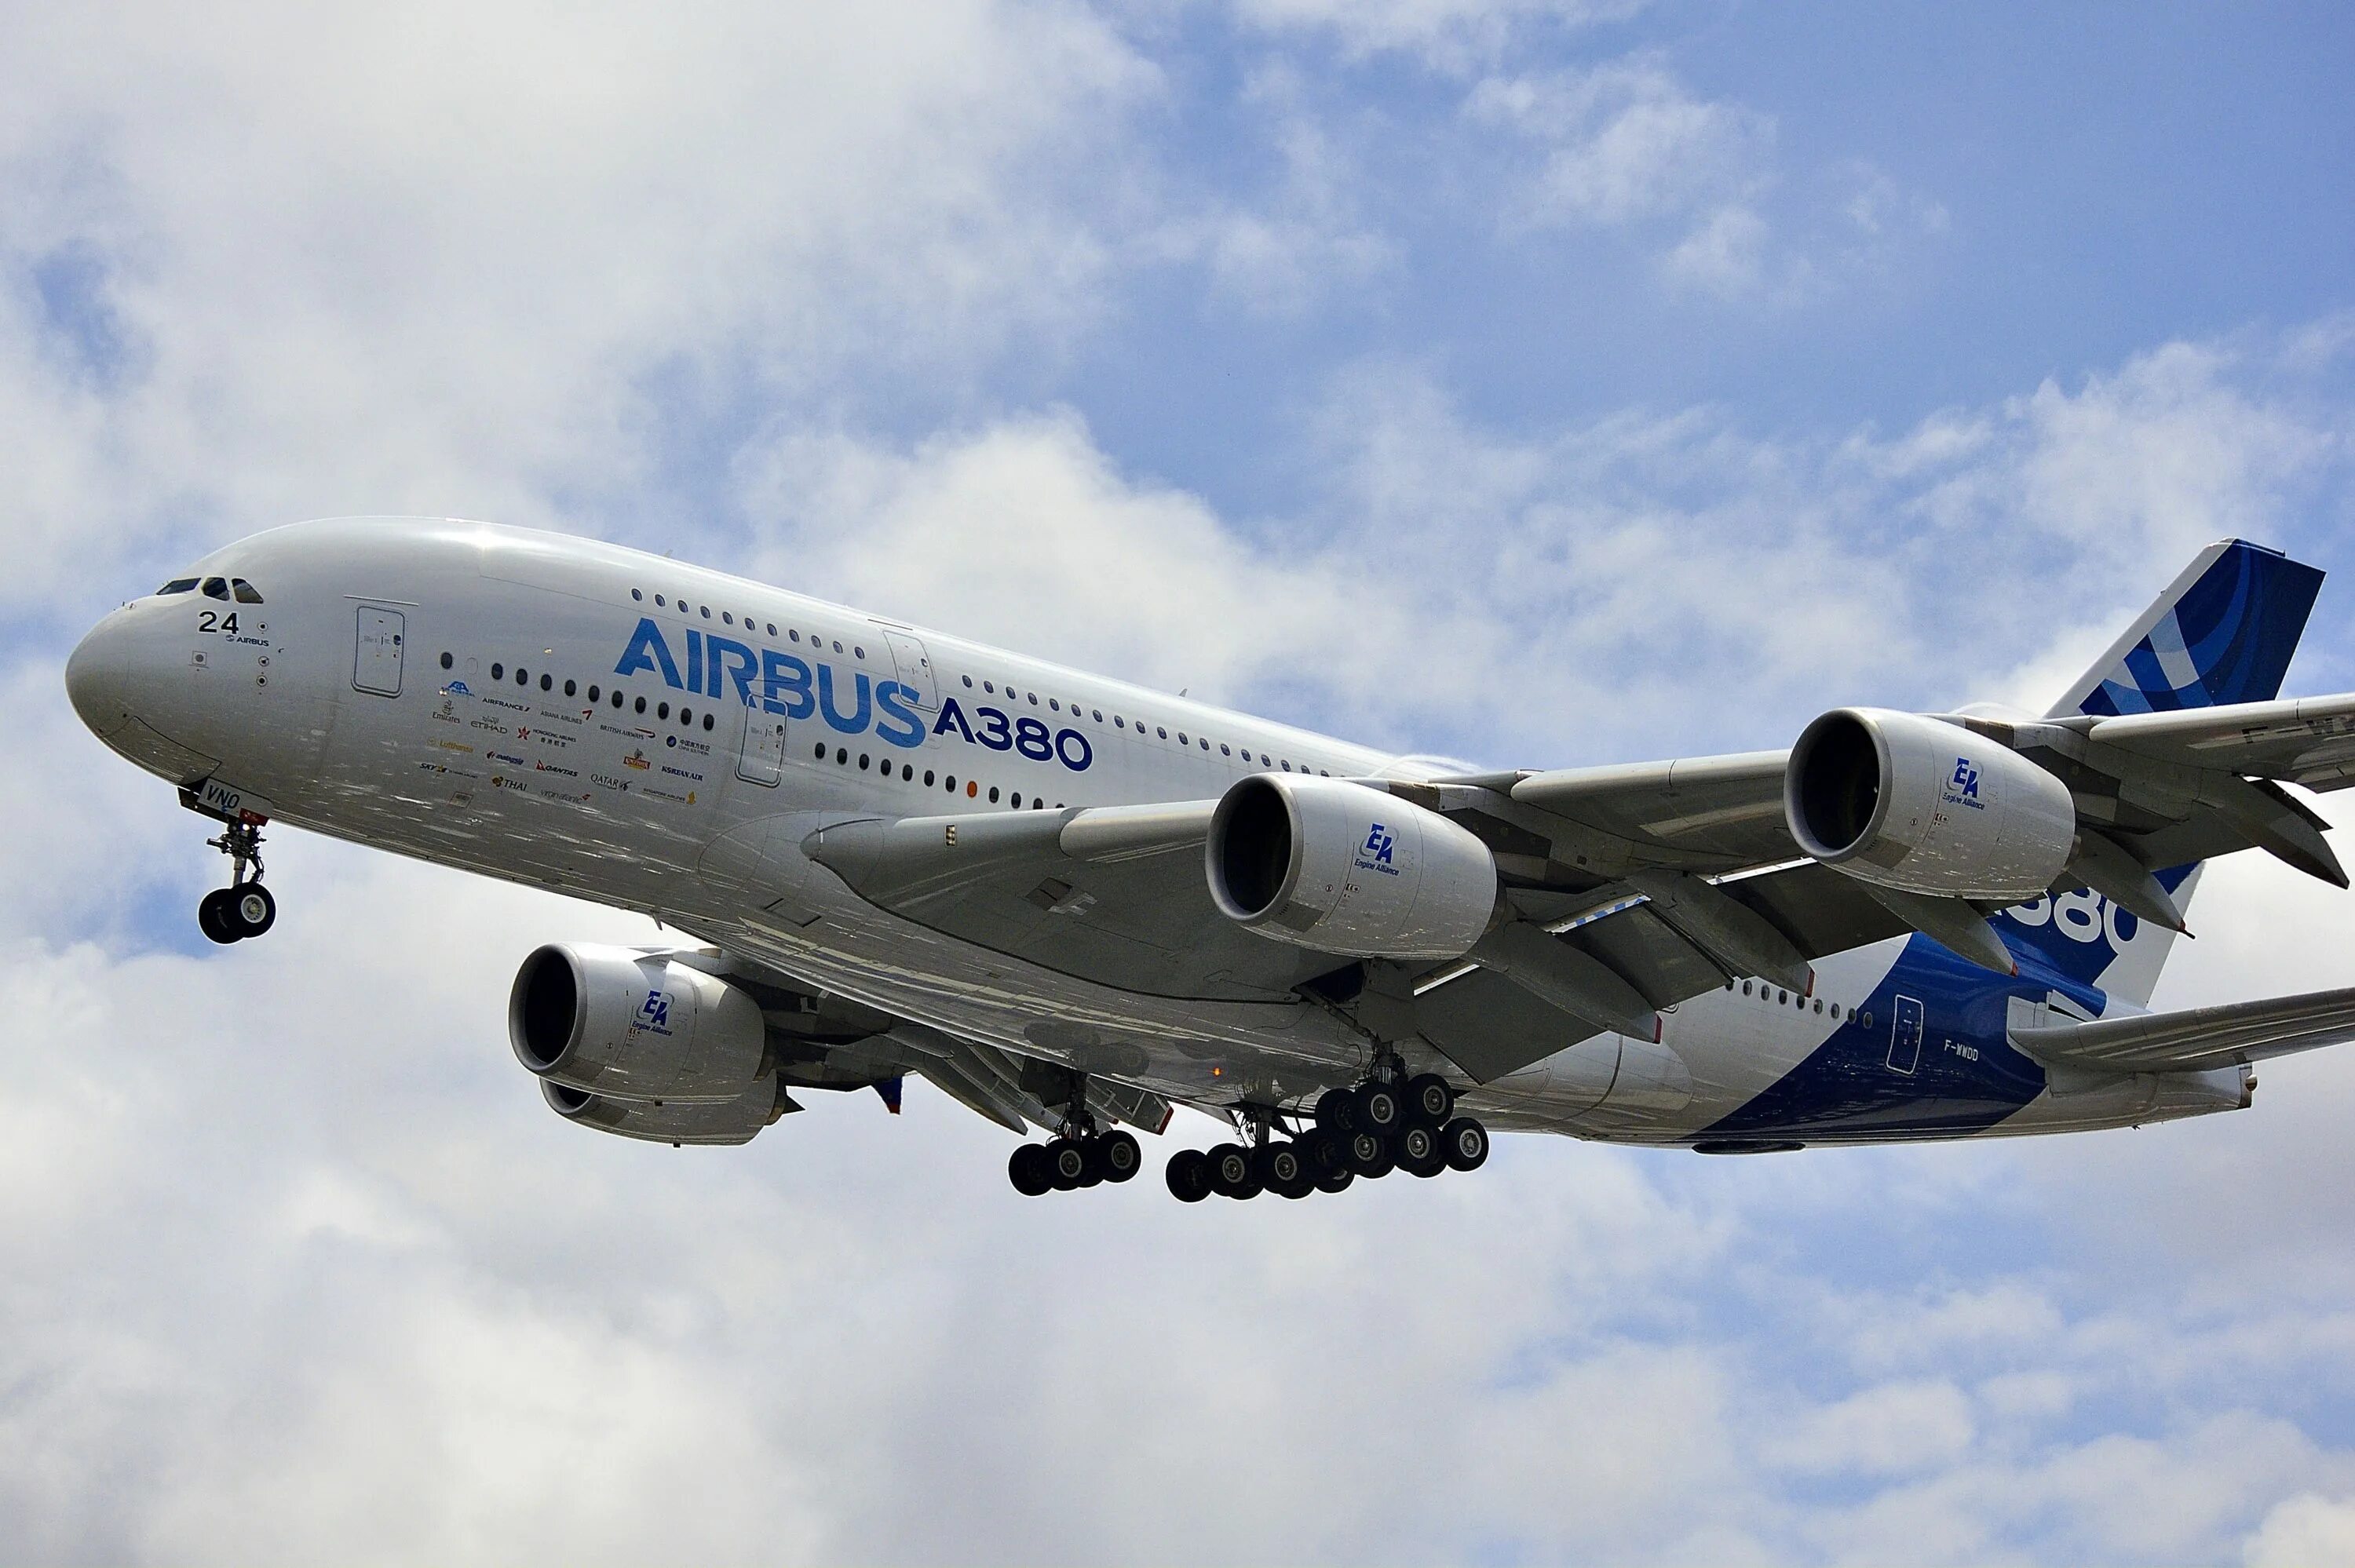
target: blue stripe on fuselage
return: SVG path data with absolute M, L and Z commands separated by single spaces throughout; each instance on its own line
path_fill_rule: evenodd
M 1695 1136 L 1696 1140 L 1774 1137 L 1823 1143 L 1966 1135 L 1990 1128 L 2033 1100 L 2046 1086 L 2044 1069 L 2012 1047 L 2008 1039 L 2009 1000 L 2015 995 L 2039 1001 L 2057 991 L 2095 1016 L 2105 1010 L 2104 994 L 2051 968 L 2033 951 L 2019 953 L 2020 973 L 2013 979 L 1997 977 L 1917 934 L 1871 994 L 1854 1006 L 1825 1042 L 1772 1087 Z M 1922 1039 L 1910 1075 L 1891 1065 L 1901 997 L 1922 1004 Z

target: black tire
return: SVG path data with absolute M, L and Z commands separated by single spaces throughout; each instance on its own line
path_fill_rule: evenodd
M 1377 1134 L 1361 1130 L 1350 1135 L 1347 1149 L 1348 1168 L 1357 1177 L 1376 1181 L 1394 1169 L 1395 1158 L 1390 1140 Z
M 1419 1178 L 1433 1177 L 1445 1168 L 1444 1154 L 1435 1129 L 1418 1125 L 1407 1128 L 1392 1140 L 1398 1167 Z
M 1478 1169 L 1487 1159 L 1490 1147 L 1489 1138 L 1482 1124 L 1470 1117 L 1460 1117 L 1452 1120 L 1442 1129 L 1440 1140 L 1445 1162 L 1451 1169 L 1460 1171 L 1470 1171 Z
M 1169 1191 L 1179 1202 L 1190 1203 L 1199 1202 L 1212 1192 L 1209 1161 L 1201 1151 L 1188 1149 L 1180 1150 L 1170 1158 L 1165 1169 L 1165 1180 Z
M 244 933 L 237 923 L 230 906 L 231 890 L 217 889 L 207 894 L 200 901 L 197 913 L 197 923 L 202 933 L 214 943 L 226 946 L 239 941 Z
M 1026 1196 L 1033 1197 L 1044 1194 L 1052 1189 L 1053 1181 L 1044 1145 L 1025 1142 L 1015 1150 L 1008 1162 L 1008 1178 L 1017 1191 Z
M 1397 1131 L 1406 1120 L 1406 1101 L 1394 1086 L 1377 1082 L 1369 1082 L 1356 1089 L 1353 1098 L 1353 1119 L 1357 1128 L 1387 1137 Z
M 1305 1195 L 1313 1181 L 1313 1174 L 1303 1151 L 1295 1141 L 1271 1141 L 1261 1146 L 1254 1155 L 1254 1171 L 1263 1189 L 1286 1198 L 1296 1198 Z
M 228 910 L 241 939 L 258 937 L 267 932 L 274 923 L 277 914 L 274 896 L 260 883 L 247 883 L 229 890 Z
M 1347 1190 L 1355 1181 L 1355 1173 L 1345 1165 L 1339 1169 L 1327 1171 L 1319 1175 L 1314 1184 L 1316 1191 L 1331 1193 L 1337 1193 Z
M 1122 1183 L 1133 1179 L 1142 1167 L 1142 1150 L 1135 1139 L 1124 1131 L 1116 1130 L 1103 1136 L 1097 1143 L 1097 1162 L 1106 1181 Z
M 1337 1087 L 1325 1092 L 1316 1102 L 1313 1118 L 1317 1128 L 1327 1133 L 1342 1134 L 1350 1130 L 1354 1121 L 1354 1095 L 1348 1087 Z
M 1348 1169 L 1347 1135 L 1317 1130 L 1300 1141 L 1311 1175 L 1320 1179 L 1337 1171 L 1345 1171 Z
M 1423 1074 L 1412 1079 L 1405 1087 L 1409 1119 L 1434 1128 L 1444 1126 L 1454 1113 L 1455 1093 L 1444 1078 L 1435 1074 Z
M 1060 1191 L 1076 1190 L 1085 1184 L 1092 1163 L 1084 1148 L 1075 1140 L 1059 1137 L 1044 1146 L 1050 1168 L 1052 1187 Z
M 1213 1190 L 1229 1198 L 1245 1200 L 1256 1195 L 1262 1187 L 1254 1170 L 1251 1150 L 1239 1144 L 1228 1143 L 1214 1147 L 1208 1154 Z

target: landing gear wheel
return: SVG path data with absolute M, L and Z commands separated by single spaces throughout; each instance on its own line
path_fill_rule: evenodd
M 1096 1144 L 1097 1163 L 1105 1180 L 1116 1183 L 1125 1182 L 1136 1175 L 1142 1165 L 1142 1150 L 1134 1137 L 1124 1131 L 1114 1131 L 1103 1136 Z
M 1317 1128 L 1327 1133 L 1342 1134 L 1352 1129 L 1354 1110 L 1354 1094 L 1348 1087 L 1337 1087 L 1326 1091 L 1316 1103 L 1312 1118 Z
M 1352 1108 L 1355 1128 L 1384 1137 L 1395 1132 L 1406 1120 L 1406 1104 L 1398 1090 L 1391 1085 L 1374 1080 L 1360 1086 L 1354 1093 Z
M 1200 1150 L 1182 1150 L 1171 1157 L 1165 1169 L 1165 1180 L 1170 1192 L 1181 1202 L 1199 1202 L 1212 1192 L 1212 1176 L 1209 1160 Z
M 239 941 L 244 933 L 237 920 L 230 903 L 233 895 L 231 889 L 216 889 L 204 895 L 198 906 L 197 921 L 200 930 L 211 941 L 224 946 Z
M 1025 1196 L 1038 1197 L 1051 1190 L 1054 1184 L 1053 1175 L 1044 1145 L 1025 1142 L 1015 1150 L 1008 1162 L 1008 1177 L 1015 1189 Z
M 1483 1125 L 1474 1118 L 1464 1117 L 1450 1121 L 1441 1131 L 1440 1141 L 1445 1163 L 1452 1169 L 1460 1171 L 1475 1171 L 1486 1162 L 1489 1151 L 1489 1139 Z
M 1394 1140 L 1398 1167 L 1419 1178 L 1432 1178 L 1447 1167 L 1436 1131 L 1427 1127 L 1415 1126 L 1406 1128 Z
M 1346 1190 L 1353 1183 L 1355 1177 L 1353 1172 L 1347 1165 L 1337 1170 L 1327 1171 L 1318 1175 L 1314 1184 L 1317 1191 L 1329 1193 L 1337 1193 Z
M 1310 1172 L 1319 1180 L 1337 1171 L 1348 1171 L 1348 1136 L 1327 1131 L 1317 1131 L 1300 1141 Z
M 1052 1186 L 1059 1191 L 1075 1190 L 1086 1184 L 1092 1163 L 1085 1150 L 1078 1141 L 1066 1138 L 1057 1138 L 1044 1146 Z
M 1347 1143 L 1348 1169 L 1357 1176 L 1369 1180 L 1377 1180 L 1390 1172 L 1396 1164 L 1390 1140 L 1375 1133 L 1363 1130 L 1351 1134 Z
M 1304 1198 L 1312 1186 L 1314 1178 L 1297 1143 L 1289 1140 L 1264 1144 L 1255 1152 L 1254 1171 L 1264 1189 L 1287 1199 Z
M 1412 1078 L 1406 1086 L 1405 1097 L 1410 1119 L 1430 1128 L 1438 1128 L 1445 1124 L 1454 1112 L 1455 1093 L 1445 1079 L 1435 1074 L 1424 1074 Z
M 1238 1200 L 1245 1200 L 1256 1195 L 1261 1189 L 1261 1183 L 1253 1169 L 1252 1151 L 1238 1144 L 1229 1143 L 1214 1147 L 1209 1153 L 1212 1189 L 1222 1195 Z
M 230 889 L 227 906 L 236 925 L 240 939 L 258 937 L 267 932 L 274 923 L 277 912 L 273 895 L 260 883 L 250 882 Z

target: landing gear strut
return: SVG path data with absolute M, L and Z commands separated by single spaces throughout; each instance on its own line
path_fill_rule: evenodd
M 271 928 L 276 918 L 275 899 L 262 885 L 263 867 L 260 851 L 261 836 L 257 823 L 247 821 L 226 822 L 220 836 L 206 842 L 232 859 L 232 885 L 208 893 L 199 903 L 197 917 L 200 929 L 212 941 L 224 945 L 261 935 Z
M 1339 1192 L 1359 1179 L 1375 1180 L 1397 1169 L 1425 1179 L 1447 1170 L 1472 1171 L 1486 1161 L 1489 1137 L 1476 1118 L 1455 1115 L 1455 1092 L 1444 1078 L 1433 1073 L 1408 1076 L 1394 1054 L 1387 1054 L 1368 1077 L 1356 1086 L 1334 1088 L 1317 1098 L 1311 1117 L 1289 1137 L 1280 1137 L 1284 1113 L 1271 1107 L 1246 1107 L 1243 1126 L 1248 1143 L 1223 1143 L 1206 1151 L 1181 1150 L 1169 1160 L 1165 1175 L 1171 1192 L 1182 1202 L 1195 1202 L 1214 1192 L 1241 1201 L 1264 1191 L 1295 1200 L 1315 1191 Z

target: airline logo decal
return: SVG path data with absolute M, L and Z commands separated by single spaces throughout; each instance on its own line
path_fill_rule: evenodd
M 1358 853 L 1355 862 L 1356 869 L 1395 876 L 1400 874 L 1393 862 L 1395 837 L 1383 823 L 1371 823 L 1366 839 Z
M 1956 757 L 1953 772 L 1943 793 L 1943 804 L 1964 806 L 1975 810 L 1984 810 L 1984 803 L 1978 799 L 1979 770 L 1966 758 Z
M 649 990 L 638 1011 L 634 1022 L 635 1026 L 653 1033 L 666 1035 L 672 1033 L 668 1024 L 669 1001 L 666 993 L 658 990 Z
M 652 619 L 642 617 L 613 672 L 618 677 L 653 671 L 673 689 L 727 701 L 798 721 L 819 716 L 829 728 L 845 735 L 873 734 L 877 740 L 909 750 L 922 746 L 928 732 L 912 705 L 921 694 L 898 680 L 875 681 L 866 671 L 842 671 L 833 664 L 688 628 L 684 632 L 684 662 L 675 655 L 661 626 Z M 1014 717 L 993 706 L 976 707 L 969 716 L 954 698 L 945 698 L 929 733 L 935 737 L 953 734 L 968 744 L 1016 753 L 1034 761 L 1055 761 L 1076 772 L 1092 765 L 1092 745 L 1077 728 L 1052 729 L 1035 716 Z

